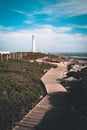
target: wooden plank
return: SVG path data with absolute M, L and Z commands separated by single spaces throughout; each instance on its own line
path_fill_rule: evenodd
M 21 122 L 21 123 L 34 125 L 35 124 L 39 123 L 37 122 L 25 120 Z
M 31 128 L 27 128 L 20 126 L 17 126 L 11 130 L 33 130 Z
M 20 126 L 26 128 L 30 128 L 28 129 L 33 128 L 33 125 L 29 124 L 26 124 L 22 122 L 23 123 L 20 122 L 16 124 L 18 125 L 16 126 Z

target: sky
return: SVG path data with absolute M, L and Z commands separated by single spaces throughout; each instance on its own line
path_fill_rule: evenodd
M 36 36 L 35 37 L 36 47 L 36 51 L 41 52 L 87 52 L 87 0 L 0 0 L 0 51 L 11 51 L 15 52 L 22 51 L 31 51 L 32 49 L 32 35 Z

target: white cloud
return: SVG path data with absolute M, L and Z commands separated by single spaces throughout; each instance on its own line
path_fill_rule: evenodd
M 80 50 L 84 51 L 84 49 L 85 49 L 87 52 L 87 47 L 86 43 L 87 41 L 87 37 L 86 35 L 78 34 L 69 34 L 65 32 L 68 32 L 72 29 L 68 27 L 63 28 L 65 27 L 58 28 L 51 26 L 45 25 L 47 26 L 41 26 L 40 28 L 38 27 L 35 29 L 29 29 L 16 31 L 7 33 L 2 33 L 1 31 L 0 36 L 0 44 L 4 44 L 5 46 L 5 51 L 7 46 L 7 51 L 11 50 L 14 51 L 31 51 L 32 38 L 32 34 L 36 35 L 35 36 L 36 41 L 36 45 L 37 51 L 45 51 L 49 52 L 50 51 L 54 52 L 56 51 L 60 52 L 58 51 L 82 51 Z M 82 48 L 84 48 L 83 50 Z

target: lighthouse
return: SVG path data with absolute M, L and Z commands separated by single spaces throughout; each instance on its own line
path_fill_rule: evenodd
M 35 47 L 35 37 L 36 36 L 32 35 L 32 52 L 36 52 Z

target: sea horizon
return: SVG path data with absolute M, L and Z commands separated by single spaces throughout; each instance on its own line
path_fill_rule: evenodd
M 79 57 L 83 58 L 87 58 L 87 52 L 55 52 L 54 54 L 60 55 L 73 57 L 77 58 L 81 58 Z

